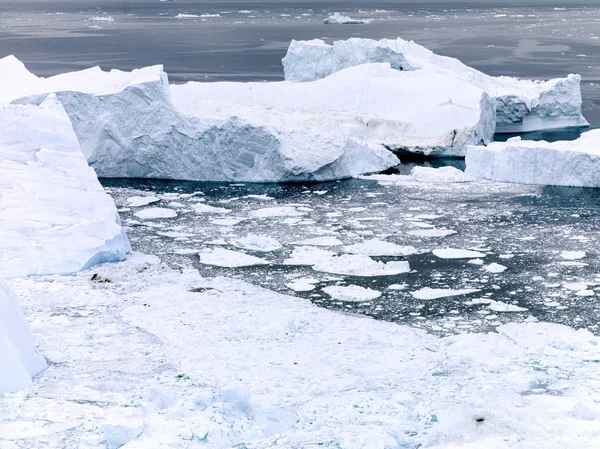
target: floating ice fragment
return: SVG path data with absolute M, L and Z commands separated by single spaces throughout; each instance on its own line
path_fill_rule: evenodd
M 322 289 L 325 293 L 334 299 L 347 302 L 366 302 L 380 297 L 381 293 L 378 291 L 354 285 L 348 286 L 330 286 Z
M 160 198 L 159 198 L 155 196 L 134 196 L 127 199 L 127 204 L 132 207 L 136 207 L 145 206 L 152 203 L 160 201 Z
M 477 289 L 460 289 L 456 290 L 448 289 L 435 289 L 427 287 L 416 291 L 411 292 L 411 294 L 415 299 L 424 300 L 430 300 L 444 298 L 448 297 L 461 296 L 478 292 L 481 290 Z
M 264 265 L 268 265 L 270 262 L 266 260 L 262 259 L 240 252 L 233 251 L 221 248 L 212 249 L 204 250 L 199 254 L 201 263 L 204 264 L 222 267 L 236 268 L 249 266 Z
M 456 259 L 479 258 L 483 258 L 487 255 L 476 251 L 460 249 L 448 248 L 438 249 L 432 251 L 434 255 L 440 258 L 445 259 Z
M 177 217 L 177 213 L 174 209 L 160 208 L 150 208 L 144 209 L 139 211 L 134 214 L 137 217 L 141 219 L 157 219 L 172 218 Z

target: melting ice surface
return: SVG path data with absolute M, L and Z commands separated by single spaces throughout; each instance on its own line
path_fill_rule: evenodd
M 503 323 L 541 320 L 597 331 L 600 312 L 596 298 L 600 284 L 600 263 L 595 249 L 599 241 L 600 197 L 599 190 L 527 186 L 485 182 L 427 183 L 377 175 L 378 182 L 368 179 L 312 184 L 240 184 L 103 180 L 106 189 L 115 198 L 135 250 L 159 255 L 173 267 L 195 266 L 203 277 L 224 276 L 238 278 L 285 294 L 298 296 L 326 308 L 371 316 L 377 319 L 407 324 L 445 335 L 467 331 L 491 331 Z M 339 287 L 368 288 L 367 301 L 340 300 L 345 295 L 329 295 Z M 172 218 L 139 219 L 144 208 L 170 208 L 178 214 Z M 130 207 L 129 197 L 154 196 L 161 200 L 146 206 Z M 216 265 L 209 255 L 227 254 Z M 578 259 L 564 258 L 564 254 L 579 254 Z M 383 242 L 389 242 L 389 255 L 385 255 Z M 245 264 L 236 254 L 244 253 Z M 398 269 L 408 262 L 409 269 Z

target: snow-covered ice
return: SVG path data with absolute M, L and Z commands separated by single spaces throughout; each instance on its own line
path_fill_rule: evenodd
M 31 387 L 32 383 L 32 378 L 46 367 L 46 360 L 36 352 L 33 342 L 22 311 L 17 298 L 4 280 L 0 278 L 0 395 Z M 2 438 L 0 435 L 0 443 Z
M 129 243 L 122 228 L 114 202 L 104 191 L 92 169 L 88 165 L 81 151 L 69 119 L 63 108 L 53 95 L 39 105 L 11 105 L 0 107 L 0 277 L 10 277 L 27 275 L 74 272 L 98 263 L 122 260 L 129 249 Z
M 323 260 L 329 259 L 335 255 L 335 252 L 317 247 L 303 246 L 294 248 L 289 258 L 283 261 L 283 265 L 302 266 L 311 266 L 316 264 Z
M 323 288 L 323 291 L 332 298 L 336 300 L 350 302 L 364 302 L 376 299 L 382 294 L 378 291 L 354 285 L 350 285 L 348 286 L 331 286 Z
M 449 78 L 456 78 L 473 85 L 485 91 L 496 100 L 497 132 L 524 132 L 537 130 L 589 125 L 581 113 L 582 105 L 580 85 L 581 79 L 580 75 L 570 75 L 566 77 L 544 81 L 523 80 L 504 76 L 500 77 L 492 77 L 472 68 L 453 58 L 437 55 L 421 45 L 398 38 L 394 40 L 384 39 L 379 41 L 359 38 L 353 38 L 343 41 L 335 41 L 331 46 L 319 39 L 308 41 L 292 41 L 283 62 L 286 80 L 307 82 L 323 78 L 349 67 L 371 63 L 389 62 L 396 70 L 411 71 L 421 71 L 434 70 L 444 74 Z
M 581 187 L 600 187 L 600 130 L 593 130 L 584 133 L 576 141 L 559 141 L 550 143 L 543 141 L 529 141 L 523 140 L 519 137 L 512 138 L 505 142 L 494 142 L 486 147 L 476 146 L 469 147 L 466 159 L 466 172 L 473 177 L 503 182 Z
M 160 201 L 160 198 L 157 197 L 153 195 L 149 195 L 151 196 L 137 196 L 131 197 L 127 199 L 127 204 L 132 207 L 139 207 L 148 205 Z

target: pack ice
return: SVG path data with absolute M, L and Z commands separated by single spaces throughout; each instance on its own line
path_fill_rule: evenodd
M 300 82 L 311 81 L 329 76 L 338 71 L 362 64 L 388 62 L 394 69 L 406 71 L 422 71 L 426 69 L 445 73 L 447 77 L 457 78 L 483 90 L 496 99 L 497 119 L 497 133 L 512 133 L 557 128 L 587 126 L 588 124 L 581 112 L 582 104 L 580 86 L 581 77 L 577 75 L 546 81 L 523 80 L 510 77 L 492 77 L 472 68 L 453 58 L 441 56 L 414 42 L 409 42 L 399 38 L 395 40 L 384 39 L 379 41 L 359 38 L 352 38 L 345 41 L 337 41 L 330 45 L 319 39 L 308 41 L 292 41 L 286 56 L 283 61 L 286 80 Z
M 168 78 L 161 65 L 128 72 L 114 70 L 107 73 L 95 68 L 44 79 L 31 74 L 14 56 L 0 60 L 0 79 L 12 87 L 0 94 L 0 100 L 23 104 L 40 104 L 48 93 L 54 92 L 69 115 L 82 150 L 90 163 L 101 177 L 126 177 L 216 181 L 289 181 L 338 179 L 387 169 L 400 163 L 397 157 L 380 145 L 349 133 L 337 133 L 324 126 L 314 130 L 306 128 L 311 121 L 322 119 L 323 115 L 309 117 L 300 110 L 296 115 L 296 120 L 278 121 L 277 117 L 287 111 L 269 111 L 274 105 L 241 105 L 233 100 L 237 85 L 229 86 L 228 102 L 218 105 L 209 99 L 202 104 L 186 102 L 182 95 L 190 95 L 197 101 L 206 90 L 201 85 L 169 86 Z M 275 86 L 270 92 L 276 96 L 279 91 Z
M 516 183 L 584 187 L 600 187 L 600 130 L 593 130 L 582 134 L 580 138 L 574 141 L 561 141 L 550 143 L 543 141 L 525 141 L 518 137 L 510 139 L 506 142 L 494 142 L 486 147 L 474 146 L 469 148 L 466 158 L 466 173 L 477 178 Z
M 0 277 L 11 277 L 40 274 L 72 273 L 101 262 L 122 260 L 129 249 L 128 241 L 123 232 L 114 202 L 104 191 L 82 153 L 69 118 L 55 96 L 50 94 L 40 105 L 5 105 L 0 110 Z
M 30 387 L 32 378 L 46 367 L 46 360 L 35 351 L 32 339 L 26 324 L 24 316 L 16 297 L 4 280 L 0 279 L 0 395 Z

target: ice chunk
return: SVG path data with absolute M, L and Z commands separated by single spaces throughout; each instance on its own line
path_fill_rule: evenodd
M 328 273 L 345 275 L 366 277 L 377 276 L 387 276 L 408 273 L 410 269 L 409 263 L 405 261 L 394 261 L 385 263 L 376 261 L 367 256 L 361 255 L 342 255 L 320 260 L 312 266 L 314 270 Z
M 211 206 L 206 204 L 198 203 L 199 204 L 194 204 L 192 207 L 196 213 L 217 214 L 228 214 L 232 212 L 230 209 L 223 208 Z
M 369 19 L 357 19 L 342 15 L 338 12 L 334 12 L 336 13 L 323 20 L 325 24 L 367 24 L 372 21 Z
M 365 123 L 365 114 L 357 115 L 350 111 L 342 117 L 314 108 L 314 112 L 298 110 L 296 114 L 288 114 L 288 109 L 275 110 L 278 96 L 290 92 L 284 87 L 289 83 L 266 83 L 273 104 L 248 103 L 242 104 L 235 99 L 236 82 L 217 87 L 196 83 L 183 86 L 169 86 L 168 78 L 160 65 L 127 73 L 118 71 L 104 72 L 97 68 L 44 79 L 35 77 L 14 57 L 0 59 L 0 82 L 3 86 L 0 102 L 11 101 L 23 104 L 40 104 L 48 93 L 54 91 L 70 117 L 84 154 L 99 176 L 195 180 L 202 181 L 302 181 L 339 179 L 387 169 L 400 163 L 398 158 L 380 144 L 369 139 L 359 139 L 352 130 L 357 127 L 367 129 L 373 125 Z M 222 89 L 232 93 L 213 101 L 206 91 Z M 312 97 L 322 96 L 323 90 L 311 89 Z M 335 130 L 325 122 L 328 116 L 337 124 Z M 239 84 L 252 89 L 253 84 Z
M 284 265 L 303 266 L 311 266 L 318 263 L 323 260 L 328 259 L 335 255 L 335 253 L 331 251 L 319 248 L 311 247 L 299 247 L 295 248 L 289 258 L 283 262 Z
M 409 246 L 402 246 L 392 243 L 377 239 L 373 239 L 344 247 L 344 252 L 352 254 L 360 254 L 368 256 L 406 256 L 418 253 L 418 251 L 415 247 Z
M 286 81 L 311 81 L 322 78 L 349 67 L 369 63 L 387 62 L 399 70 L 435 70 L 446 73 L 448 77 L 458 78 L 483 90 L 496 99 L 497 121 L 497 132 L 522 132 L 546 129 L 589 125 L 581 113 L 582 104 L 580 86 L 581 76 L 573 75 L 548 81 L 538 81 L 524 80 L 508 77 L 492 77 L 465 65 L 456 59 L 435 54 L 421 45 L 398 38 L 394 40 L 385 39 L 378 41 L 368 39 L 352 38 L 345 41 L 336 41 L 331 46 L 321 40 L 303 41 L 292 41 L 283 62 Z
M 249 216 L 256 218 L 262 218 L 285 217 L 296 217 L 305 215 L 305 213 L 297 210 L 295 207 L 287 206 L 279 206 L 281 207 L 261 208 L 263 209 L 254 210 L 249 213 Z
M 46 360 L 36 352 L 23 314 L 16 297 L 5 281 L 0 278 L 0 395 L 30 387 L 32 378 L 46 367 Z
M 315 290 L 316 288 L 315 284 L 319 282 L 315 279 L 311 278 L 302 278 L 300 279 L 296 279 L 286 284 L 286 287 L 294 291 L 299 292 L 306 292 Z
M 586 257 L 586 252 L 584 251 L 563 251 L 559 254 L 561 258 L 567 260 L 578 260 L 582 259 Z
M 239 248 L 249 250 L 251 251 L 266 252 L 276 251 L 282 248 L 282 245 L 276 240 L 272 238 L 264 236 L 260 236 L 252 234 L 250 234 L 242 238 L 232 241 L 231 244 Z
M 422 229 L 420 230 L 416 230 L 408 231 L 407 234 L 413 236 L 429 238 L 443 238 L 458 233 L 454 230 L 444 229 Z
M 347 68 L 328 77 L 307 83 L 280 82 L 268 83 L 191 83 L 171 87 L 174 104 L 180 110 L 193 116 L 225 120 L 235 115 L 255 127 L 269 126 L 280 131 L 281 154 L 290 170 L 301 172 L 309 167 L 313 174 L 347 153 L 354 152 L 352 167 L 362 166 L 362 172 L 375 172 L 374 167 L 383 165 L 374 159 L 375 154 L 380 161 L 383 156 L 375 149 L 383 146 L 396 151 L 436 155 L 464 156 L 467 145 L 491 142 L 495 128 L 495 102 L 486 92 L 470 83 L 434 69 L 402 72 L 392 69 L 387 62 Z M 265 139 L 262 154 L 270 139 Z
M 490 273 L 502 273 L 507 270 L 507 267 L 497 263 L 492 263 L 482 268 L 486 271 Z
M 382 294 L 378 291 L 354 285 L 348 286 L 331 286 L 323 288 L 323 292 L 324 292 L 333 299 L 348 302 L 366 302 L 380 297 Z
M 141 219 L 155 219 L 174 218 L 178 215 L 176 211 L 172 209 L 166 208 L 160 208 L 156 207 L 154 208 L 150 208 L 144 209 L 139 211 L 134 214 L 137 217 Z
M 442 249 L 437 249 L 432 251 L 434 255 L 440 258 L 445 259 L 457 259 L 478 258 L 482 258 L 486 256 L 486 255 L 480 252 L 468 250 L 461 249 L 447 248 Z
M 311 246 L 338 246 L 344 243 L 335 237 L 317 237 L 315 238 L 306 239 L 301 241 L 293 242 L 294 245 Z
M 73 273 L 97 263 L 123 260 L 130 248 L 113 201 L 104 191 L 92 169 L 88 165 L 81 151 L 68 116 L 54 96 L 49 96 L 40 106 L 28 105 L 8 105 L 0 108 L 0 277 L 11 277 L 40 274 Z
M 456 183 L 473 182 L 475 178 L 456 168 L 450 166 L 437 168 L 425 167 L 416 166 L 409 175 L 387 174 L 381 174 L 360 176 L 361 179 L 371 180 L 376 181 L 383 185 L 398 185 L 414 183 Z
M 426 287 L 416 291 L 411 292 L 411 294 L 415 299 L 426 300 L 430 300 L 444 298 L 448 297 L 461 296 L 478 292 L 481 290 L 475 289 L 460 289 L 456 290 L 448 289 L 435 289 Z
M 160 201 L 160 198 L 152 195 L 150 196 L 137 196 L 131 197 L 127 199 L 127 204 L 132 207 L 139 207 L 144 206 Z
M 600 187 L 600 130 L 593 130 L 582 134 L 580 138 L 574 141 L 561 141 L 550 143 L 543 141 L 525 141 L 518 138 L 511 139 L 507 142 L 495 142 L 485 147 L 475 146 L 469 147 L 466 159 L 466 172 L 476 178 L 515 183 L 583 187 Z
M 266 260 L 262 259 L 240 252 L 219 248 L 215 249 L 207 249 L 199 253 L 200 261 L 203 264 L 212 265 L 222 267 L 228 267 L 232 268 L 261 265 L 267 265 L 270 263 Z

